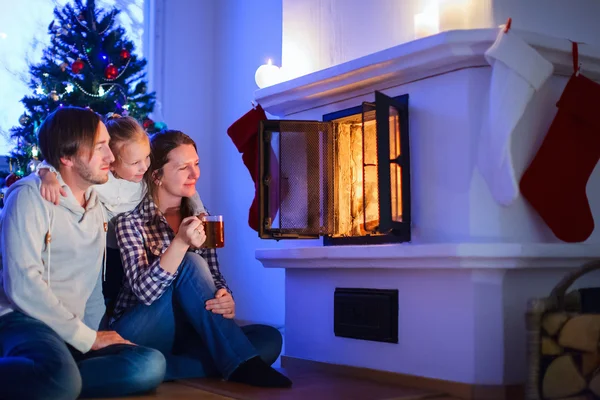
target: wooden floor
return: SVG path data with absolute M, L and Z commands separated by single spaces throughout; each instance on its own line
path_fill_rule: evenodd
M 440 394 L 419 389 L 407 388 L 369 381 L 343 376 L 314 371 L 300 370 L 286 370 L 280 370 L 290 377 L 294 383 L 293 387 L 289 389 L 262 389 L 215 379 L 196 379 L 166 383 L 162 385 L 153 393 L 128 398 L 139 400 L 165 400 L 169 399 L 196 400 L 293 400 L 343 400 L 418 400 L 422 399 L 433 400 L 460 400 Z

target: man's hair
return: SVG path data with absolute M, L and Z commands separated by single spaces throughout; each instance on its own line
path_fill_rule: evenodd
M 73 157 L 82 151 L 91 152 L 95 144 L 98 127 L 101 121 L 100 116 L 94 112 L 88 109 L 76 107 L 62 107 L 49 114 L 42 124 L 39 129 L 38 136 L 41 153 L 46 161 L 57 169 L 61 167 L 60 159 L 63 157 Z

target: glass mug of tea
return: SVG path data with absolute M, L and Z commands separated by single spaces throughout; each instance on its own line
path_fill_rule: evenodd
M 206 239 L 204 243 L 200 248 L 220 248 L 224 247 L 224 224 L 222 215 L 201 215 L 197 217 L 203 222 L 204 230 L 206 235 Z

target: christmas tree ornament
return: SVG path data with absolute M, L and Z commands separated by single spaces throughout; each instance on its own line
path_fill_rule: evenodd
M 81 59 L 77 59 L 76 62 L 75 60 L 71 66 L 71 69 L 74 74 L 79 74 L 84 67 L 84 63 Z
M 35 172 L 37 167 L 41 162 L 40 161 L 36 159 L 32 159 L 28 164 L 27 168 L 30 173 L 33 172 Z
M 148 118 L 143 121 L 143 125 L 144 129 L 148 130 L 149 129 L 154 126 L 154 121 L 152 119 Z
M 119 72 L 116 66 L 113 66 L 115 65 L 111 63 L 106 67 L 104 72 L 105 78 L 109 80 L 113 80 L 117 78 Z
M 140 82 L 136 85 L 135 89 L 135 93 L 145 94 L 147 90 L 147 86 L 145 82 Z
M 595 225 L 586 192 L 587 183 L 600 158 L 600 117 L 598 111 L 600 107 L 600 85 L 581 74 L 578 59 L 578 44 L 573 42 L 573 64 L 574 72 L 568 82 L 557 104 L 558 111 L 540 147 L 533 160 L 526 170 L 520 182 L 520 188 L 523 195 L 539 214 L 558 239 L 566 242 L 573 243 L 585 241 L 593 232 Z
M 27 126 L 29 123 L 31 119 L 30 116 L 25 113 L 23 113 L 19 118 L 19 122 L 21 126 Z
M 128 60 L 130 57 L 131 56 L 129 51 L 125 48 L 122 48 L 120 52 L 120 56 L 122 60 Z
M 7 188 L 9 187 L 21 178 L 21 177 L 14 173 L 12 173 L 8 175 L 5 180 L 5 185 Z
M 514 31 L 501 29 L 494 44 L 485 53 L 485 58 L 492 68 L 489 93 L 484 110 L 482 126 L 480 132 L 477 165 L 495 201 L 504 206 L 510 205 L 519 196 L 518 181 L 512 160 L 511 145 L 511 137 L 533 96 L 553 73 L 553 64 L 548 61 L 518 36 Z
M 49 98 L 54 101 L 58 101 L 60 97 L 59 97 L 58 93 L 54 90 L 52 90 L 48 95 Z

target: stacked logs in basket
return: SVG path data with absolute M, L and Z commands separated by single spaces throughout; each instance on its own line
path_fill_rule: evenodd
M 542 356 L 541 375 L 542 395 L 544 399 L 561 399 L 580 400 L 596 398 L 600 398 L 600 314 L 570 315 L 566 313 L 549 313 L 544 316 L 542 323 L 541 352 Z

